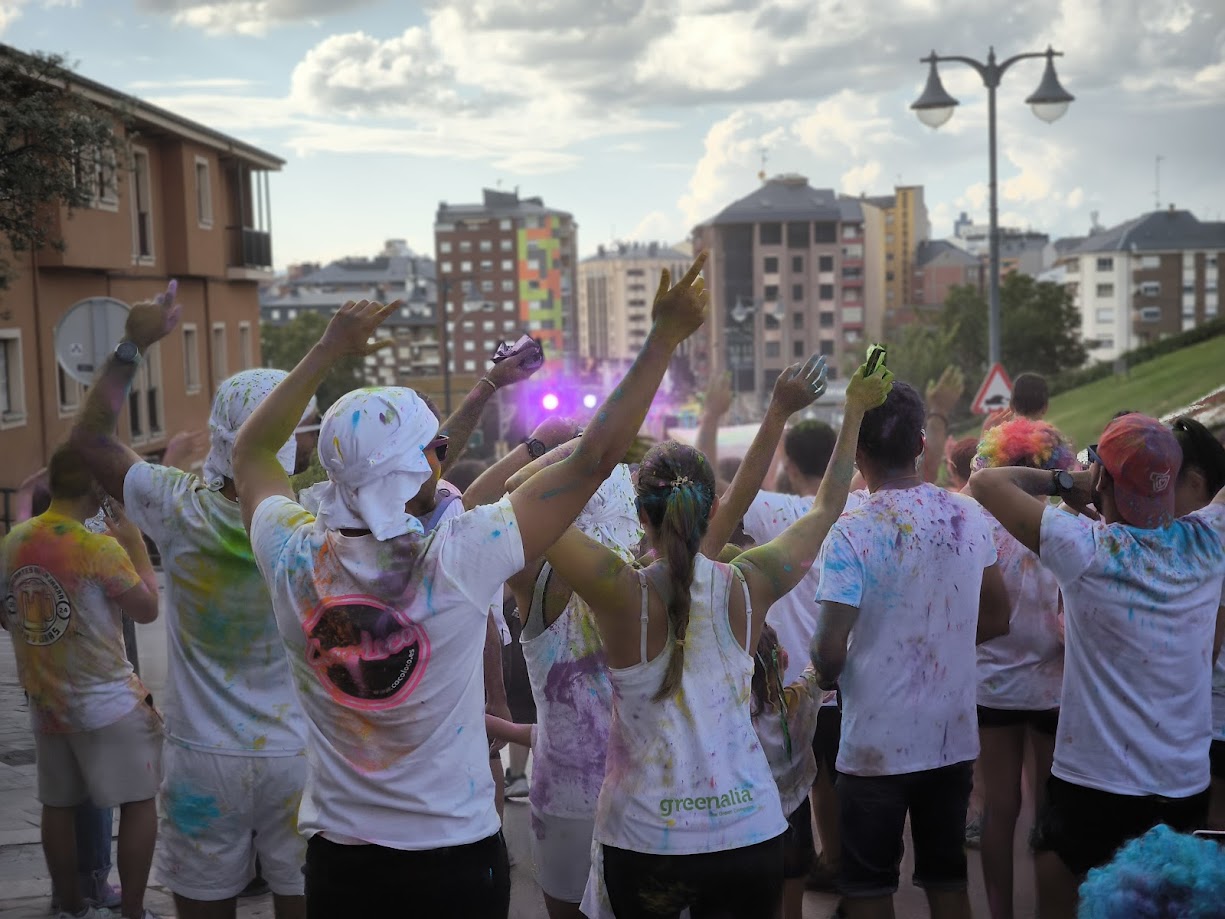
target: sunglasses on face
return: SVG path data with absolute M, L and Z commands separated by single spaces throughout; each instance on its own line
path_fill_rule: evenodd
M 1092 444 L 1087 447 L 1086 451 L 1088 459 L 1091 464 L 1096 463 L 1100 465 L 1104 465 L 1101 460 L 1098 454 L 1098 444 Z
M 433 451 L 440 463 L 445 461 L 448 452 L 449 438 L 445 435 L 438 435 L 423 447 L 423 452 Z

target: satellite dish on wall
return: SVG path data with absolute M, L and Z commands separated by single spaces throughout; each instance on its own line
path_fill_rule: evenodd
M 78 382 L 87 385 L 92 384 L 96 373 L 123 337 L 130 307 L 121 301 L 110 297 L 91 297 L 74 304 L 56 326 L 54 337 L 54 347 L 57 360 L 66 373 Z

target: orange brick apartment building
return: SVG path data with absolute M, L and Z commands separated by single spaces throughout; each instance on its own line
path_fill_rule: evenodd
M 125 107 L 131 160 L 112 177 L 95 178 L 93 205 L 70 214 L 62 207 L 54 217 L 66 249 L 19 253 L 11 259 L 18 275 L 0 295 L 0 458 L 0 514 L 8 518 L 8 491 L 45 464 L 53 448 L 66 437 L 83 396 L 82 387 L 64 372 L 54 356 L 53 335 L 58 322 L 73 304 L 90 296 L 109 296 L 130 304 L 154 296 L 176 277 L 184 310 L 181 326 L 143 359 L 127 410 L 121 415 L 120 434 L 141 454 L 158 454 L 176 431 L 206 427 L 212 393 L 225 376 L 260 363 L 258 282 L 272 274 L 268 173 L 284 165 L 281 159 L 221 133 L 74 75 L 70 87 L 105 108 Z

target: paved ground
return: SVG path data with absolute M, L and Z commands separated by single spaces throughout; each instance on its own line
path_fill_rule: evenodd
M 39 842 L 39 805 L 35 798 L 35 773 L 33 745 L 25 702 L 17 681 L 14 658 L 7 633 L 0 631 L 0 916 L 9 919 L 41 919 L 49 914 L 49 877 Z M 532 876 L 528 844 L 528 809 L 525 804 L 507 803 L 505 826 L 513 860 L 511 919 L 546 919 L 543 903 Z M 164 685 L 166 668 L 164 630 L 160 622 L 138 628 L 138 645 L 143 677 L 156 698 Z M 1016 870 L 1018 882 L 1017 917 L 1034 916 L 1031 868 L 1023 847 L 1019 845 Z M 918 889 L 904 883 L 896 902 L 898 919 L 927 916 L 925 899 Z M 809 892 L 804 905 L 804 919 L 827 919 L 837 903 L 834 897 Z M 971 887 L 975 916 L 988 916 L 977 854 L 971 852 Z M 240 901 L 238 916 L 244 919 L 262 919 L 273 916 L 270 896 Z M 156 886 L 156 875 L 145 904 L 162 918 L 174 916 L 172 900 L 163 888 Z M 901 876 L 908 879 L 914 868 L 908 854 Z M 117 871 L 111 881 L 117 884 Z

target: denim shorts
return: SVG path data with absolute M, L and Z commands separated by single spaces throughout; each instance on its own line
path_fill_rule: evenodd
M 964 845 L 965 824 L 972 779 L 972 761 L 913 773 L 867 777 L 839 773 L 836 784 L 840 805 L 840 824 L 842 841 L 841 892 L 851 899 L 892 895 L 898 888 L 906 819 L 909 814 L 915 854 L 914 884 L 931 890 L 961 890 L 967 887 L 967 862 Z

